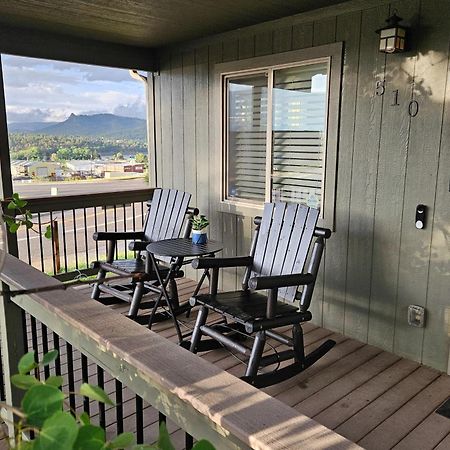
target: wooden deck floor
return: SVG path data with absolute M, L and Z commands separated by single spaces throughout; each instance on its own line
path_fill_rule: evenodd
M 310 324 L 304 324 L 306 351 L 311 351 L 325 340 L 331 338 L 338 343 L 328 354 L 307 370 L 293 379 L 265 389 L 267 393 L 367 449 L 406 449 L 411 450 L 450 449 L 450 420 L 435 413 L 435 409 L 450 396 L 450 377 L 437 371 L 365 344 Z M 201 354 L 203 358 L 237 376 L 243 375 L 245 364 L 224 348 Z M 144 413 L 145 442 L 154 442 L 157 431 L 157 412 L 148 406 Z M 125 388 L 123 396 L 125 424 L 126 431 L 133 431 L 135 427 L 134 414 L 134 395 Z M 176 334 L 172 323 L 167 321 L 155 325 L 153 329 L 161 335 L 176 342 Z M 195 286 L 195 281 L 184 279 L 179 281 L 179 291 L 182 301 L 187 300 Z M 178 448 L 183 448 L 184 434 L 173 425 L 168 425 Z M 196 315 L 195 311 L 189 320 L 182 316 L 183 328 L 191 329 Z M 115 384 L 113 380 L 106 378 L 106 391 L 114 396 Z M 77 381 L 81 381 L 81 366 L 78 358 L 74 363 L 77 371 Z M 120 313 L 128 309 L 122 304 L 110 306 Z M 272 340 L 271 345 L 278 350 L 283 350 L 283 346 Z M 84 287 L 79 289 L 88 296 L 91 289 Z M 111 426 L 109 431 L 112 435 L 116 430 Z M 106 412 L 111 415 L 115 412 L 111 409 Z M 97 415 L 95 409 L 90 415 Z

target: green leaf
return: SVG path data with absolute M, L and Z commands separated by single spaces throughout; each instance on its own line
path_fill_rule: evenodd
M 7 215 L 3 215 L 4 222 L 5 221 L 8 225 L 9 227 L 11 224 L 16 222 L 15 218 L 12 217 Z
M 20 223 L 14 221 L 14 222 L 9 224 L 9 231 L 12 233 L 16 233 L 20 226 Z
M 158 442 L 158 447 L 162 450 L 175 450 L 175 449 L 171 442 L 167 427 L 165 422 L 162 422 L 160 426 Z
M 35 361 L 35 353 L 33 352 L 29 352 L 20 358 L 18 365 L 18 369 L 20 374 L 27 374 L 36 367 L 38 366 L 36 362 Z
M 63 377 L 61 376 L 50 376 L 45 380 L 45 384 L 57 387 L 57 388 L 61 387 L 64 381 Z
M 20 389 L 26 390 L 30 389 L 33 385 L 41 384 L 39 380 L 38 380 L 33 376 L 25 374 L 16 374 L 11 376 L 11 382 L 12 384 Z
M 132 450 L 160 450 L 157 445 L 156 445 L 139 444 L 132 447 Z
M 85 396 L 93 400 L 94 400 L 110 405 L 115 405 L 108 396 L 104 390 L 97 386 L 95 386 L 85 383 L 83 383 L 80 388 L 79 394 Z
M 56 350 L 51 350 L 43 356 L 42 360 L 39 363 L 40 366 L 46 366 L 48 365 L 55 360 L 58 356 L 58 351 Z
M 50 225 L 47 225 L 46 230 L 44 234 L 45 238 L 50 239 L 52 238 L 52 230 Z
M 113 440 L 109 443 L 110 448 L 117 449 L 123 449 L 128 447 L 134 444 L 135 440 L 133 433 L 129 432 L 125 432 L 125 433 L 120 434 Z
M 27 229 L 29 229 L 33 228 L 33 224 L 34 226 L 33 222 L 29 221 L 31 220 L 27 220 L 25 221 L 24 222 L 24 223 Z
M 215 450 L 215 447 L 208 441 L 204 439 L 203 439 L 199 441 L 193 446 L 193 450 Z
M 72 449 L 77 437 L 79 431 L 75 420 L 69 412 L 64 412 L 60 411 L 53 414 L 45 420 L 38 437 L 35 441 L 34 449 L 39 450 L 51 450 Z
M 40 384 L 31 387 L 26 393 L 22 401 L 22 408 L 27 417 L 27 424 L 34 426 L 41 427 L 45 420 L 57 412 L 61 411 L 63 406 L 64 395 L 57 387 L 44 384 Z
M 12 195 L 12 199 L 15 200 L 19 200 L 20 198 L 20 197 L 19 193 L 13 193 Z
M 17 204 L 13 201 L 10 201 L 7 206 L 7 209 L 14 210 L 18 208 Z
M 77 437 L 74 445 L 72 450 L 99 450 L 104 448 L 105 440 L 105 431 L 100 427 L 89 424 L 83 426 L 79 429 Z
M 84 425 L 90 425 L 90 418 L 87 412 L 83 412 L 79 417 L 80 422 Z

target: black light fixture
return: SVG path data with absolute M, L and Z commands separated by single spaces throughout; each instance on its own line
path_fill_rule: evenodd
M 389 53 L 397 53 L 402 52 L 406 50 L 406 36 L 407 28 L 399 24 L 403 19 L 397 15 L 395 10 L 393 15 L 386 20 L 387 26 L 376 31 L 380 35 L 379 50 L 380 52 Z

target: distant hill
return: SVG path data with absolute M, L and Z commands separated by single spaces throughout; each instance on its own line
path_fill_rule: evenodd
M 27 122 L 23 123 L 17 122 L 15 123 L 8 123 L 8 130 L 11 132 L 35 132 L 56 124 L 59 122 Z
M 112 114 L 79 115 L 71 114 L 69 118 L 62 122 L 50 124 L 46 123 L 44 127 L 40 127 L 36 128 L 36 122 L 34 128 L 24 129 L 27 124 L 21 124 L 23 128 L 14 130 L 14 125 L 19 124 L 11 124 L 13 128 L 9 127 L 10 131 L 28 132 L 34 134 L 42 134 L 58 136 L 83 136 L 100 137 L 108 139 L 131 139 L 146 140 L 146 121 L 142 119 L 119 116 Z

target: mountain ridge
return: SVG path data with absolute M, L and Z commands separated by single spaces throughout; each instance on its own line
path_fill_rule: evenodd
M 9 130 L 13 132 L 23 132 L 29 134 L 41 134 L 59 136 L 73 136 L 96 137 L 101 137 L 109 139 L 129 139 L 146 140 L 146 120 L 137 118 L 128 117 L 107 113 L 88 115 L 77 115 L 72 113 L 67 119 L 61 122 L 53 123 L 38 122 L 18 123 L 9 124 Z

